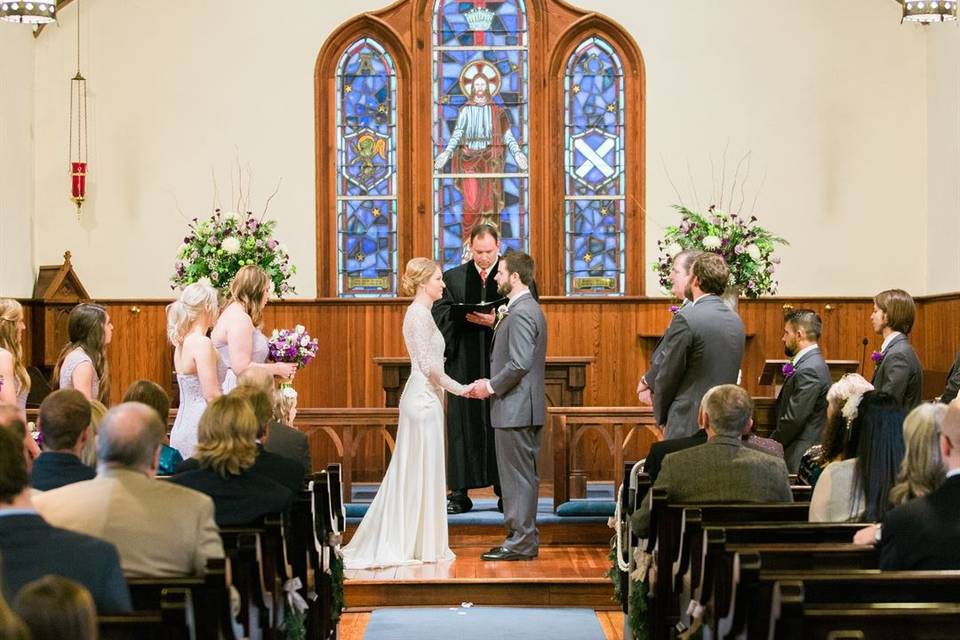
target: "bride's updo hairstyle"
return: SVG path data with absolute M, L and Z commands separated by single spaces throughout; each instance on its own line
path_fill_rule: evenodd
M 172 344 L 181 345 L 192 325 L 204 311 L 209 312 L 212 321 L 216 319 L 219 308 L 219 304 L 217 291 L 209 284 L 202 282 L 195 282 L 184 288 L 178 300 L 167 306 L 167 335 Z
M 228 297 L 230 302 L 238 302 L 250 317 L 254 326 L 259 327 L 262 322 L 262 314 L 272 283 L 269 276 L 263 268 L 257 265 L 246 265 L 238 270 L 230 286 Z
M 424 257 L 412 258 L 407 264 L 405 272 L 402 278 L 400 289 L 401 296 L 414 296 L 419 285 L 429 280 L 438 267 L 436 263 L 431 259 Z

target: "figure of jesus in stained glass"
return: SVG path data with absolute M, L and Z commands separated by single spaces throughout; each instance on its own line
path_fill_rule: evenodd
M 482 177 L 482 174 L 498 174 L 503 172 L 505 148 L 511 154 L 518 168 L 523 171 L 527 170 L 528 162 L 515 137 L 506 110 L 493 101 L 501 86 L 500 72 L 484 59 L 465 65 L 460 76 L 461 91 L 470 98 L 460 109 L 456 123 L 445 149 L 436 158 L 435 169 L 440 172 L 452 158 L 452 173 L 459 174 L 454 183 L 462 196 L 462 235 L 468 237 L 472 228 L 479 223 L 487 223 L 499 227 L 499 215 L 504 208 L 503 179 L 499 176 Z

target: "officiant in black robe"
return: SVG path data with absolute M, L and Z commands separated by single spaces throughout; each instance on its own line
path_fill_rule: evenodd
M 452 304 L 491 302 L 501 299 L 495 279 L 499 262 L 499 232 L 490 224 L 478 224 L 470 233 L 471 260 L 444 273 L 443 278 L 446 285 L 443 296 L 433 307 L 434 318 L 445 339 L 445 373 L 459 382 L 468 384 L 478 379 L 490 377 L 490 352 L 496 312 L 467 314 L 466 321 L 454 319 L 451 315 Z M 473 506 L 468 494 L 468 490 L 492 486 L 499 497 L 500 493 L 493 429 L 490 425 L 489 400 L 465 398 L 447 394 L 447 484 L 451 492 L 448 498 L 448 513 L 468 512 Z

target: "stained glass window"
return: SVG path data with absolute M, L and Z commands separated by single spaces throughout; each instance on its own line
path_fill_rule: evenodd
M 567 295 L 622 295 L 624 291 L 625 258 L 624 103 L 623 68 L 616 51 L 602 38 L 592 37 L 583 41 L 571 55 L 567 67 L 564 87 L 565 103 L 565 244 L 566 260 L 565 287 Z
M 499 228 L 503 252 L 512 249 L 527 250 L 529 230 L 527 141 L 528 137 L 528 33 L 523 0 L 436 0 L 433 31 L 433 104 L 434 218 L 435 257 L 445 269 L 457 266 L 470 257 L 467 250 L 470 231 L 476 224 L 489 223 Z
M 396 83 L 395 67 L 390 56 L 380 44 L 371 38 L 361 38 L 346 48 L 337 66 L 336 94 L 337 186 L 337 241 L 338 295 L 342 297 L 395 296 L 397 265 Z

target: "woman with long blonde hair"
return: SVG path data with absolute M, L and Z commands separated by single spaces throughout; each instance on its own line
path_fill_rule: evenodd
M 107 405 L 109 397 L 109 368 L 106 349 L 112 338 L 113 326 L 104 306 L 92 303 L 80 303 L 72 309 L 68 318 L 68 341 L 61 351 L 53 373 L 53 379 L 58 389 L 71 388 L 80 391 L 89 400 L 99 400 Z
M 227 305 L 213 329 L 211 336 L 213 343 L 229 370 L 222 386 L 223 392 L 227 393 L 235 387 L 237 377 L 249 367 L 263 367 L 273 375 L 283 378 L 291 378 L 296 371 L 296 365 L 291 363 L 266 363 L 268 352 L 268 342 L 261 330 L 263 311 L 268 299 L 272 282 L 264 269 L 256 265 L 247 265 L 238 270 L 230 286 Z
M 22 349 L 22 335 L 25 328 L 23 309 L 18 301 L 3 297 L 0 301 L 0 403 L 16 406 L 22 412 L 22 419 L 26 422 L 25 406 L 31 385 L 30 379 L 24 364 Z
M 167 306 L 167 331 L 169 340 L 174 347 L 174 365 L 180 392 L 180 404 L 170 436 L 170 445 L 179 451 L 184 459 L 191 457 L 197 444 L 198 425 L 207 405 L 221 395 L 221 388 L 226 372 L 211 339 L 206 335 L 217 318 L 219 310 L 218 294 L 212 286 L 203 282 L 196 282 L 185 287 L 178 300 Z

